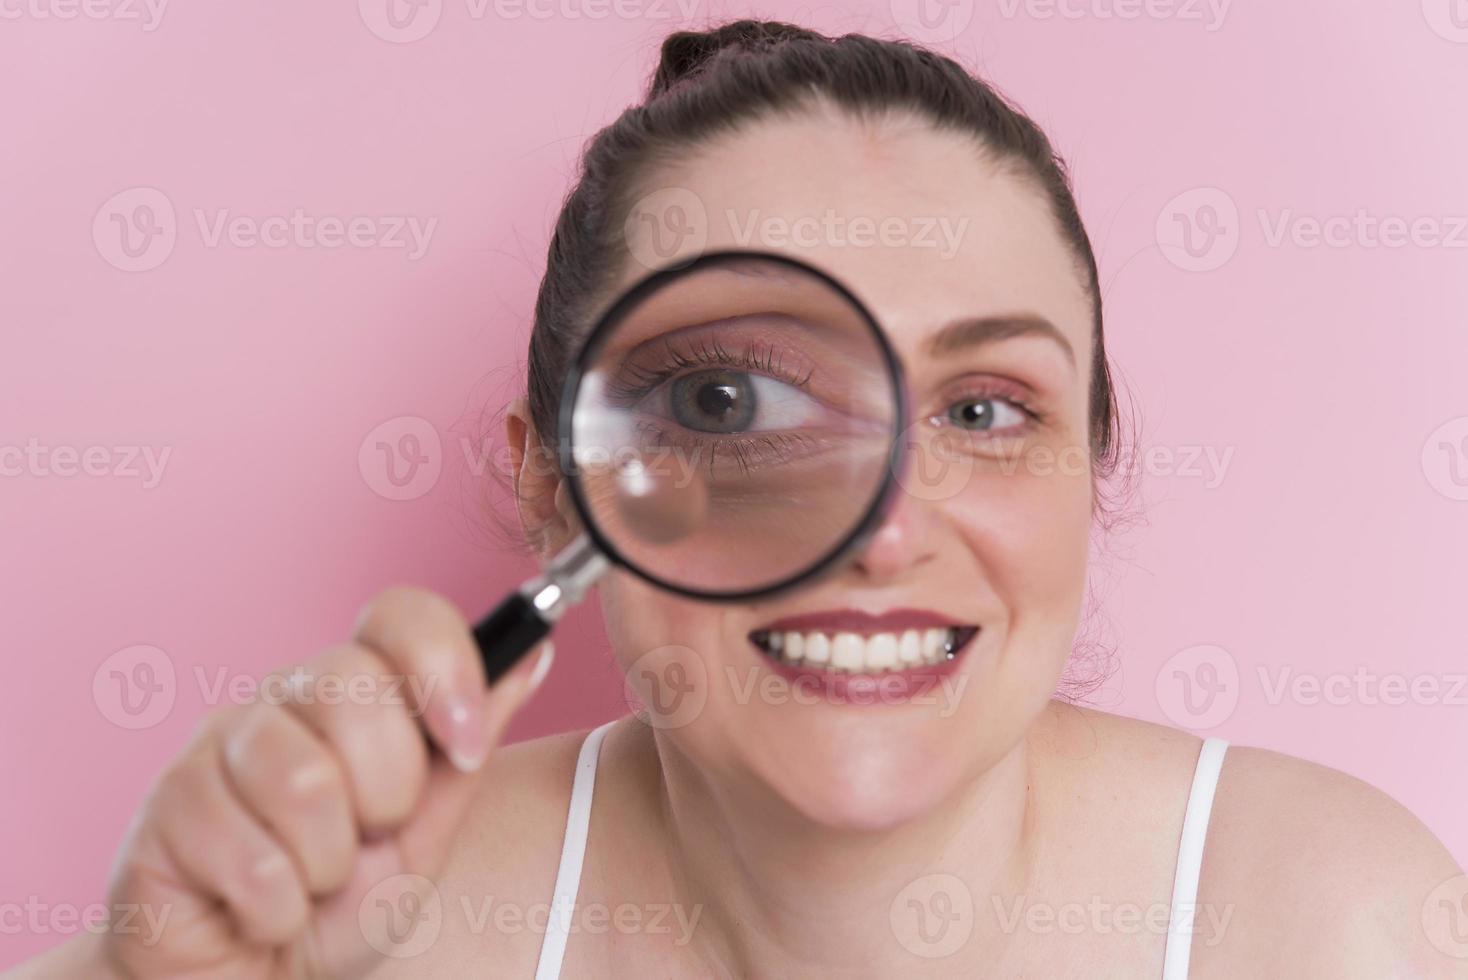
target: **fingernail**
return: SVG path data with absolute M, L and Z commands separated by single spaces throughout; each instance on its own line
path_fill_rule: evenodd
M 483 762 L 487 751 L 485 731 L 483 724 L 483 712 L 461 695 L 445 695 L 442 713 L 446 756 L 459 771 L 470 772 L 477 770 Z
M 527 697 L 535 692 L 548 674 L 554 658 L 554 649 L 552 641 L 546 641 L 543 645 L 542 649 L 532 673 L 527 683 L 526 692 Z

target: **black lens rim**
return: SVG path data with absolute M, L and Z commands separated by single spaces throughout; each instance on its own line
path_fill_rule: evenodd
M 653 271 L 628 288 L 597 321 L 569 369 L 561 394 L 558 423 L 558 457 L 562 474 L 566 477 L 569 495 L 588 538 L 610 562 L 629 571 L 650 584 L 676 595 L 713 602 L 738 602 L 767 597 L 822 576 L 860 546 L 878 528 L 889 507 L 903 462 L 901 436 L 907 427 L 909 414 L 903 368 L 883 329 L 864 303 L 833 275 L 801 259 L 767 250 L 728 249 L 702 253 L 691 260 L 681 259 Z M 673 280 L 710 265 L 751 259 L 772 262 L 812 276 L 846 300 L 859 314 L 875 340 L 896 397 L 888 459 L 882 479 L 853 529 L 832 547 L 803 568 L 771 584 L 749 589 L 719 591 L 691 588 L 662 577 L 630 560 L 599 528 L 583 492 L 574 456 L 572 415 L 583 378 L 608 335 L 635 306 Z

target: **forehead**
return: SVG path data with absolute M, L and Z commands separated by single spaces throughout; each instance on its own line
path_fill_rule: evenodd
M 1056 324 L 1081 359 L 1090 351 L 1091 306 L 1076 260 L 1037 186 L 992 164 L 974 140 L 905 115 L 865 121 L 828 108 L 814 109 L 758 121 L 708 142 L 660 168 L 643 181 L 626 230 L 632 261 L 625 277 L 629 283 L 678 255 L 729 248 L 758 248 L 799 257 L 838 277 L 869 306 L 899 349 L 913 356 L 926 336 L 955 319 L 1015 313 L 1036 314 Z

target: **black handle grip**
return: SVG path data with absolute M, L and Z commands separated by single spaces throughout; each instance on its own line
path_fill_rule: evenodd
M 529 599 L 517 591 L 508 596 L 475 626 L 473 635 L 480 652 L 489 682 L 493 684 L 504 674 L 531 648 L 550 632 L 550 624 L 544 620 Z

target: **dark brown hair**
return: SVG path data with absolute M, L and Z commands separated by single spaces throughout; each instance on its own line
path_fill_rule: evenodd
M 549 248 L 547 267 L 538 295 L 528 357 L 528 407 L 532 423 L 548 446 L 556 439 L 559 396 L 571 358 L 585 326 L 628 260 L 623 222 L 649 170 L 708 137 L 771 114 L 801 108 L 818 94 L 848 112 L 865 116 L 893 110 L 913 112 L 939 128 L 973 137 L 997 165 L 1036 184 L 1048 201 L 1062 236 L 1070 245 L 1093 302 L 1093 346 L 1089 406 L 1089 439 L 1095 471 L 1105 477 L 1115 466 L 1118 439 L 1115 395 L 1103 341 L 1101 302 L 1096 261 L 1073 196 L 1066 167 L 1038 126 L 990 87 L 952 60 L 909 43 L 851 34 L 835 38 L 780 22 L 738 20 L 709 31 L 672 33 L 664 40 L 658 65 L 643 103 L 629 109 L 595 136 L 584 151 L 580 179 L 565 200 Z

